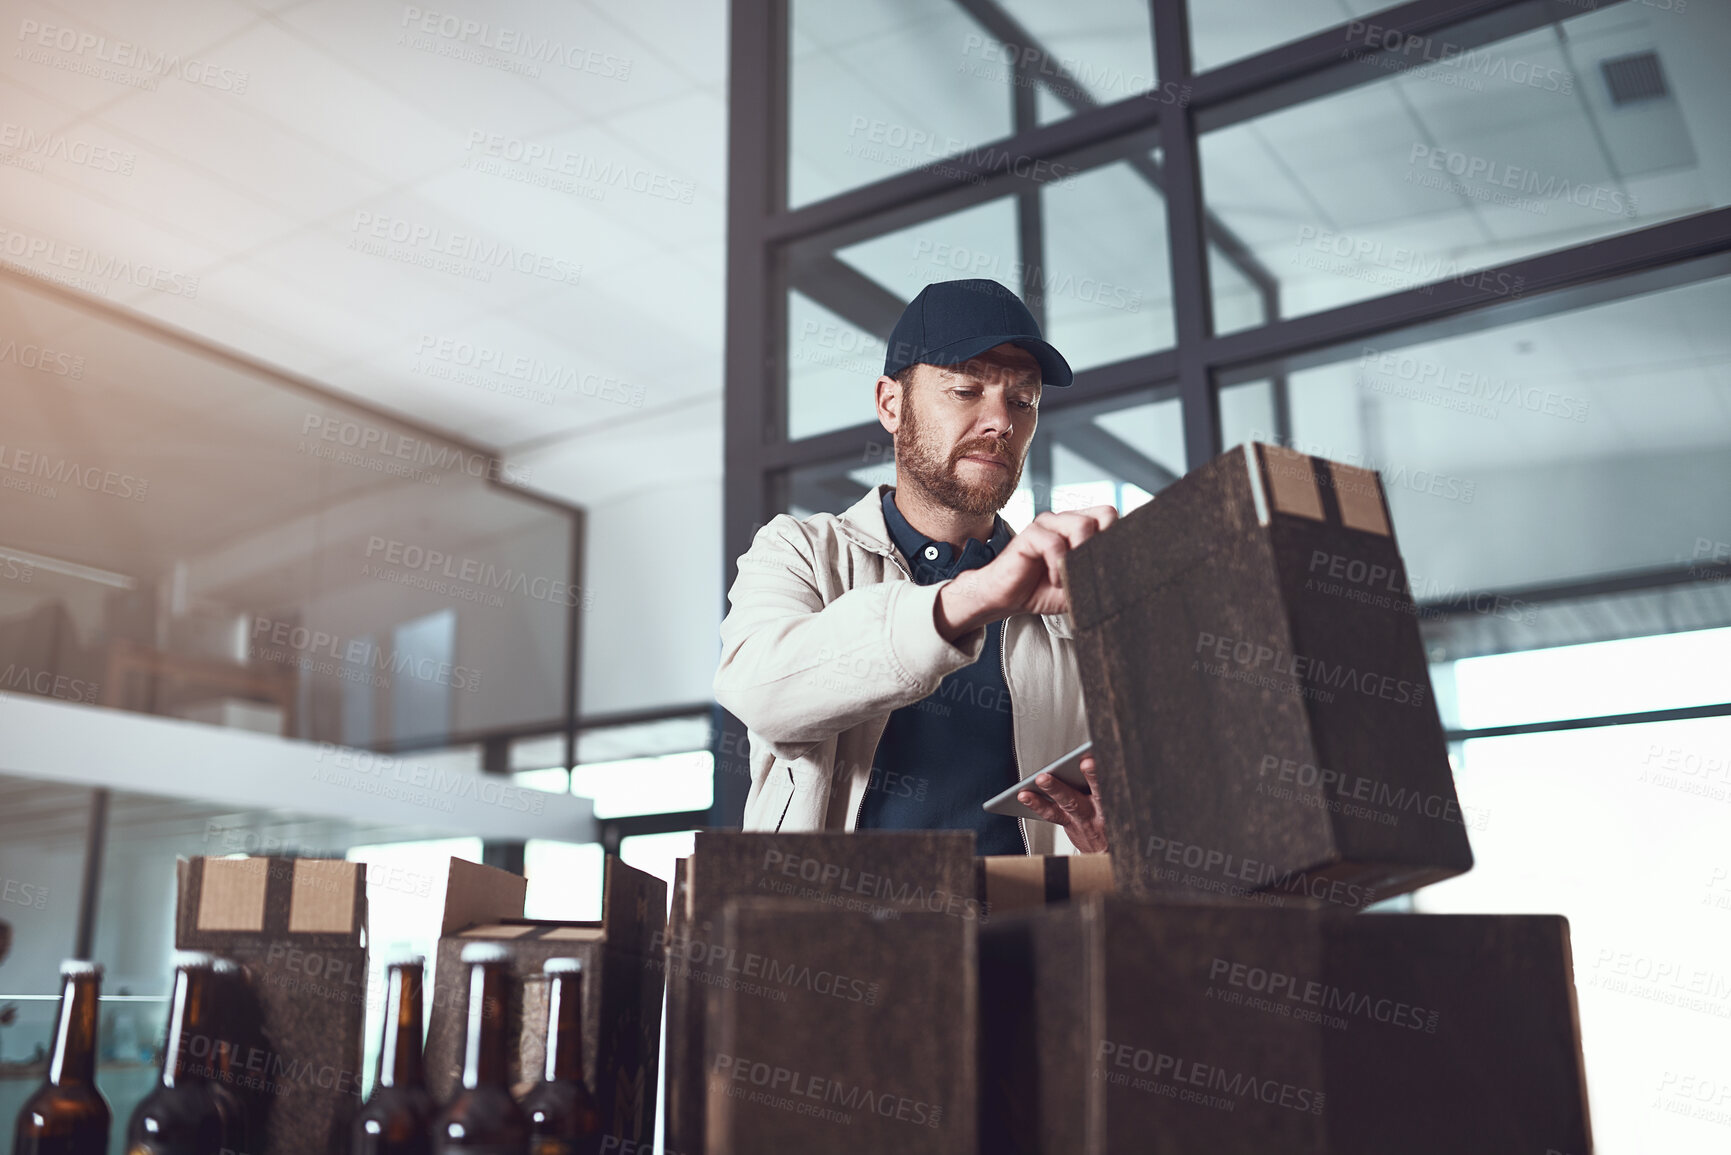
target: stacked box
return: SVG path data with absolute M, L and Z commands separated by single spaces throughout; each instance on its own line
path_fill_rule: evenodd
M 1267 909 L 1238 903 L 1168 902 L 1094 896 L 1077 903 L 994 920 L 981 930 L 981 1149 L 997 1152 L 1277 1152 L 1298 1155 L 1494 1155 L 1591 1150 L 1567 922 L 1555 916 L 1353 916 L 1334 910 Z
M 869 913 L 785 900 L 744 898 L 728 901 L 722 922 L 721 943 L 741 975 L 714 987 L 708 1002 L 704 1072 L 709 1155 L 762 1155 L 769 1152 L 823 1152 L 827 1155 L 948 1155 L 976 1150 L 976 921 L 942 914 L 883 911 Z
M 659 958 L 653 954 L 666 909 L 666 883 L 609 855 L 604 870 L 602 921 L 594 923 L 522 919 L 526 882 L 521 876 L 462 860 L 451 860 L 445 910 L 434 970 L 433 1003 L 426 1045 L 428 1086 L 437 1100 L 447 1099 L 460 1084 L 467 998 L 465 969 L 459 960 L 463 947 L 474 942 L 498 943 L 510 952 L 520 996 L 506 1012 L 519 1039 L 509 1070 L 514 1094 L 523 1095 L 543 1076 L 549 989 L 541 968 L 549 958 L 572 957 L 583 961 L 583 1071 L 599 1106 L 603 1132 L 622 1151 L 653 1144 L 663 985 Z
M 710 1000 L 733 983 L 753 977 L 741 974 L 742 962 L 722 940 L 722 915 L 729 898 L 760 897 L 811 901 L 829 909 L 859 912 L 928 912 L 959 922 L 978 922 L 981 912 L 971 832 L 771 833 L 701 831 L 676 880 L 676 903 L 663 944 L 667 978 L 667 1150 L 687 1155 L 705 1151 L 706 1072 L 714 1048 L 706 1048 L 706 1016 Z
M 1152 896 L 1187 892 L 1358 908 L 1470 869 L 1471 855 L 1428 677 L 1426 657 L 1378 475 L 1264 444 L 1238 448 L 1195 471 L 1069 554 L 1066 567 L 1080 665 L 1119 892 Z
M 367 912 L 364 864 L 332 859 L 202 857 L 177 861 L 178 896 L 175 941 L 178 949 L 211 952 L 241 964 L 240 981 L 220 984 L 214 1038 L 190 1040 L 190 1054 L 203 1076 L 228 1082 L 241 1098 L 248 1116 L 251 1155 L 290 1155 L 347 1149 L 349 1122 L 360 1104 L 367 968 L 364 934 Z

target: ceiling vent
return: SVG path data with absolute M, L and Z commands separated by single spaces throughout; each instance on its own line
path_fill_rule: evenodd
M 1620 106 L 1667 97 L 1669 92 L 1658 56 L 1653 52 L 1647 51 L 1601 61 L 1601 66 L 1613 105 Z

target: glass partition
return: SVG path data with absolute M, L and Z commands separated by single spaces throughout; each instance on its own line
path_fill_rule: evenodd
M 0 306 L 10 329 L 0 342 L 0 692 L 30 694 L 293 737 L 380 749 L 436 746 L 509 728 L 566 725 L 573 616 L 585 611 L 587 593 L 573 580 L 575 511 L 515 490 L 525 478 L 488 453 L 356 406 L 203 346 L 9 276 L 0 280 Z
M 1064 118 L 1078 109 L 1138 97 L 1176 102 L 1177 90 L 1166 92 L 1154 79 L 1154 45 L 1148 5 L 1142 0 L 1094 0 L 1057 6 L 1030 0 L 1004 0 L 972 7 L 948 3 L 914 5 L 878 0 L 841 4 L 823 0 L 795 0 L 790 4 L 788 202 L 794 208 L 948 158 L 980 153 L 980 146 L 1027 127 Z M 1017 102 L 1029 109 L 1018 124 Z
M 1450 335 L 1396 333 L 1282 365 L 1220 393 L 1224 442 L 1282 440 L 1297 449 L 1380 471 L 1418 601 L 1440 601 L 1461 593 L 1554 584 L 1655 568 L 1721 564 L 1730 554 L 1731 512 L 1723 498 L 1731 484 L 1731 339 L 1723 320 L 1731 310 L 1731 275 L 1718 277 L 1598 304 Z M 1290 413 L 1289 437 L 1273 425 L 1279 408 Z M 1535 301 L 1534 308 L 1559 309 L 1561 302 Z
M 1244 241 L 1279 284 L 1278 317 L 1293 317 L 1435 282 L 1460 281 L 1494 299 L 1519 298 L 1525 285 L 1481 269 L 1731 204 L 1731 139 L 1721 125 L 1723 36 L 1731 33 L 1731 17 L 1723 8 L 1626 3 L 1576 6 L 1568 18 L 1467 51 L 1444 36 L 1414 39 L 1400 59 L 1429 62 L 1384 76 L 1373 22 L 1360 22 L 1342 67 L 1360 69 L 1373 80 L 1204 134 L 1199 141 L 1209 210 Z M 1333 5 L 1257 5 L 1262 22 L 1232 22 L 1250 39 L 1319 17 L 1335 24 L 1348 14 Z M 1227 333 L 1258 323 L 1250 285 L 1215 278 L 1216 329 Z M 1194 5 L 1199 43 L 1217 42 L 1204 30 L 1227 24 L 1234 5 Z

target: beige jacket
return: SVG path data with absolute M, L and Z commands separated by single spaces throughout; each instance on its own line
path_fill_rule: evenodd
M 934 603 L 944 583 L 918 586 L 891 541 L 880 507 L 885 486 L 879 485 L 840 516 L 820 514 L 802 521 L 784 513 L 759 530 L 729 593 L 730 611 L 721 626 L 722 656 L 714 682 L 715 699 L 748 726 L 752 780 L 744 815 L 744 829 L 794 831 L 853 830 L 871 780 L 871 764 L 890 712 L 934 694 L 946 675 L 978 659 L 985 643 L 985 627 L 947 643 L 934 625 Z M 1043 767 L 1089 738 L 1068 616 L 1019 614 L 1005 620 L 1002 651 L 1020 777 Z M 1021 825 L 1031 853 L 1074 853 L 1067 836 L 1054 824 L 1024 819 Z

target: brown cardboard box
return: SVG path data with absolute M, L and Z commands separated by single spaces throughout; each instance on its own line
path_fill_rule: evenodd
M 981 929 L 981 1149 L 997 1152 L 1262 1152 L 1298 1155 L 1510 1155 L 1591 1150 L 1567 922 L 1558 916 L 1357 916 L 1335 910 L 1262 909 L 1239 903 L 1161 903 L 1117 897 L 1096 897 L 992 921 Z
M 1262 444 L 1235 449 L 1195 471 L 1069 554 L 1067 565 L 1079 659 L 1119 891 L 1153 896 L 1185 890 L 1231 897 L 1259 894 L 1301 904 L 1324 902 L 1355 909 L 1470 869 L 1471 853 L 1429 681 L 1427 661 L 1379 478 L 1372 472 Z
M 1037 856 L 1017 855 L 985 856 L 977 858 L 978 895 L 982 905 L 982 919 L 1071 900 L 1095 893 L 1112 893 L 1114 888 L 1110 854 Z
M 364 932 L 367 910 L 364 865 L 335 859 L 202 857 L 177 861 L 178 896 L 175 941 L 178 949 L 208 951 L 241 964 L 244 982 L 221 984 L 215 1038 L 191 1041 L 190 1053 L 207 1077 L 219 1078 L 218 1063 L 227 1053 L 233 1085 L 246 1106 L 251 1132 L 247 1155 L 290 1155 L 346 1149 L 349 1122 L 360 1101 L 367 966 Z
M 740 978 L 741 964 L 722 942 L 722 913 L 729 898 L 753 896 L 809 900 L 836 909 L 859 911 L 927 911 L 960 921 L 977 921 L 984 912 L 978 896 L 972 832 L 765 833 L 700 831 L 676 885 L 676 906 L 663 942 L 668 994 L 668 1080 L 666 1145 L 670 1155 L 694 1155 L 706 1151 L 704 1117 L 706 1100 L 705 1029 L 707 1006 L 719 988 Z
M 495 942 L 509 949 L 518 979 L 519 1004 L 508 1010 L 520 1039 L 510 1071 L 515 1094 L 527 1093 L 544 1069 L 548 990 L 541 968 L 549 958 L 572 957 L 583 960 L 584 1071 L 601 1111 L 602 1130 L 624 1151 L 653 1141 L 663 982 L 659 961 L 650 956 L 666 911 L 666 884 L 610 855 L 605 866 L 601 922 L 531 921 L 521 918 L 527 880 L 507 872 L 458 859 L 451 860 L 445 911 L 434 971 L 434 1002 L 427 1036 L 426 1061 L 429 1086 L 436 1099 L 447 1099 L 459 1084 L 467 996 L 460 951 L 471 942 Z
M 976 921 L 939 914 L 889 911 L 868 913 L 795 900 L 743 898 L 727 903 L 721 939 L 739 974 L 713 987 L 708 1003 L 704 1069 L 709 1155 L 763 1155 L 774 1152 L 822 1152 L 826 1155 L 952 1155 L 976 1151 Z

